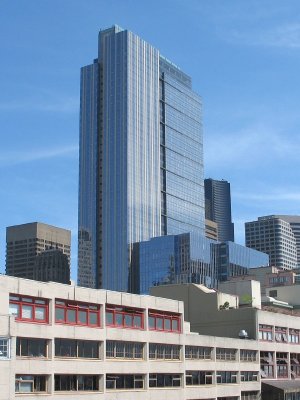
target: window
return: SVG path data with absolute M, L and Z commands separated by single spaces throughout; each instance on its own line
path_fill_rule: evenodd
M 235 361 L 236 359 L 236 349 L 226 348 L 217 348 L 216 351 L 216 360 L 220 360 Z
M 134 359 L 143 359 L 143 349 L 144 345 L 143 343 L 135 342 L 113 341 L 108 340 L 106 343 L 106 356 L 107 358 Z
M 242 382 L 246 382 L 257 381 L 258 379 L 258 372 L 254 371 L 241 371 L 240 376 L 241 374 L 241 380 Z
M 10 348 L 9 344 L 10 342 L 8 338 L 1 338 L 0 336 L 0 359 L 6 358 L 10 358 Z
M 18 393 L 31 393 L 46 392 L 47 388 L 47 377 L 44 375 L 16 375 L 15 380 L 15 392 Z
M 299 342 L 299 330 L 295 329 L 289 329 L 289 342 L 294 344 L 298 344 Z
M 242 391 L 241 394 L 241 400 L 259 400 L 261 398 L 259 392 L 257 391 Z
M 273 378 L 274 376 L 274 356 L 273 352 L 260 352 L 260 361 L 261 377 L 264 378 Z
M 287 378 L 288 376 L 288 353 L 281 352 L 277 352 L 276 355 L 276 362 L 277 374 L 277 378 Z
M 72 301 L 56 299 L 55 302 L 55 322 L 60 323 L 74 325 L 78 325 L 94 327 L 100 327 L 100 305 L 95 304 L 81 303 Z
M 257 351 L 255 350 L 247 350 L 241 349 L 240 352 L 240 361 L 253 362 L 255 362 L 257 359 Z
M 273 341 L 273 331 L 272 326 L 267 325 L 259 324 L 259 339 L 265 341 Z
M 179 314 L 166 313 L 157 311 L 150 311 L 149 309 L 148 320 L 148 325 L 150 330 L 166 331 L 171 332 L 181 332 L 181 327 L 180 320 L 181 318 Z
M 99 375 L 54 375 L 54 390 L 57 391 L 99 391 Z
M 47 356 L 47 340 L 45 339 L 23 338 L 19 338 L 18 336 L 16 344 L 16 355 L 20 357 L 42 357 L 46 358 Z
M 192 359 L 196 360 L 200 359 L 209 360 L 212 358 L 212 349 L 211 347 L 193 346 L 185 346 L 185 358 L 188 359 Z
M 58 357 L 88 358 L 92 358 L 99 359 L 99 346 L 100 342 L 96 341 L 86 340 L 79 340 L 67 339 L 55 338 L 55 356 Z
M 186 385 L 211 385 L 213 382 L 213 372 L 211 371 L 186 371 Z
M 292 353 L 290 354 L 290 358 L 291 372 L 292 378 L 299 378 L 300 376 L 300 354 L 296 353 Z
M 107 374 L 106 377 L 106 389 L 109 390 L 125 390 L 140 389 L 144 389 L 144 375 L 135 375 L 125 374 L 127 375 L 119 374 Z
M 162 359 L 167 360 L 180 360 L 180 347 L 182 346 L 176 345 L 161 344 L 153 343 L 149 343 L 149 358 L 153 360 L 153 359 L 157 359 L 162 360 Z
M 288 341 L 287 328 L 283 327 L 277 327 L 276 325 L 275 330 L 275 340 L 278 342 L 286 342 Z
M 218 371 L 217 374 L 217 384 L 224 384 L 233 383 L 237 383 L 237 372 L 235 371 Z
M 124 328 L 139 329 L 144 329 L 144 311 L 140 309 L 126 307 L 113 305 L 106 305 L 106 325 L 109 326 Z
M 15 316 L 16 321 L 24 321 L 40 323 L 48 323 L 48 314 L 49 307 L 48 300 L 39 298 L 33 298 L 33 297 L 10 294 L 9 299 L 9 314 Z
M 179 374 L 149 374 L 149 386 L 150 388 L 157 387 L 181 387 L 181 375 Z

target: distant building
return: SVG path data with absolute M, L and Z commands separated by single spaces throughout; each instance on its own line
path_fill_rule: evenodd
M 205 219 L 205 234 L 206 238 L 218 241 L 218 224 L 215 222 L 208 219 Z
M 66 277 L 65 273 L 67 269 L 70 270 L 70 260 L 71 232 L 68 230 L 38 222 L 24 224 L 7 227 L 6 232 L 6 274 L 29 279 L 41 278 L 43 275 L 43 281 L 48 276 L 52 281 L 54 276 L 59 276 L 64 277 L 63 282 L 67 283 L 65 279 Z M 42 253 L 52 249 L 58 250 L 55 252 Z M 62 267 L 63 271 L 53 271 L 56 269 L 60 269 Z M 62 256 L 58 256 L 58 252 L 62 253 Z M 55 260 L 59 263 L 55 266 Z M 47 272 L 45 271 L 47 263 Z M 67 260 L 68 268 L 66 265 Z
M 251 274 L 251 269 L 256 267 L 267 266 L 269 265 L 269 256 L 263 252 L 243 246 L 233 242 L 223 242 L 221 243 L 213 244 L 216 259 L 217 267 L 217 278 L 219 282 L 225 281 L 235 276 L 239 276 Z
M 203 284 L 208 287 L 213 288 L 217 288 L 219 281 L 224 281 L 233 276 L 248 275 L 250 268 L 269 264 L 269 258 L 267 254 L 260 252 L 232 242 L 227 242 L 219 243 L 214 240 L 208 239 L 195 233 L 189 233 L 185 234 L 164 236 L 137 243 L 133 247 L 131 284 L 135 293 L 144 294 L 149 293 L 150 287 L 175 283 L 192 283 Z
M 246 246 L 269 254 L 270 258 L 270 265 L 283 268 L 292 269 L 297 267 L 297 249 L 296 238 L 289 222 L 288 222 L 280 216 L 274 215 L 269 216 L 259 217 L 257 221 L 247 222 L 245 224 L 245 232 Z
M 218 224 L 218 239 L 223 242 L 224 241 L 230 241 L 234 242 L 234 224 L 232 223 L 231 208 L 231 202 L 230 183 L 224 180 L 215 180 L 210 178 L 204 180 L 205 200 L 205 215 L 206 219 L 212 220 Z
M 298 215 L 279 215 L 278 217 L 285 221 L 289 223 L 294 235 L 296 241 L 297 255 L 297 266 L 300 267 L 300 216 Z
M 60 250 L 56 249 L 49 249 L 36 256 L 35 263 L 33 271 L 33 279 L 36 280 L 46 282 L 52 281 L 55 282 L 69 284 L 70 282 L 70 266 L 68 256 Z

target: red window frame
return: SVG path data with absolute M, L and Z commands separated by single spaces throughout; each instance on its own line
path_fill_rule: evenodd
M 144 330 L 144 310 L 142 309 L 123 306 L 106 304 L 106 326 L 116 327 L 118 328 L 137 329 Z M 137 317 L 141 321 L 139 325 L 134 324 Z M 108 314 L 112 314 L 111 315 L 112 322 L 109 322 L 107 316 Z M 131 319 L 128 321 L 128 317 Z
M 288 342 L 291 344 L 295 344 L 299 345 L 299 340 L 300 338 L 299 333 L 300 333 L 298 329 L 289 328 L 288 337 Z M 295 339 L 295 341 L 292 340 L 292 337 L 296 338 Z
M 148 313 L 148 324 L 149 330 L 152 330 L 168 332 L 181 333 L 181 314 L 170 313 L 166 312 L 162 312 L 154 310 L 149 310 Z M 150 317 L 154 319 L 154 327 L 150 327 L 149 322 Z M 174 324 L 175 326 L 175 321 L 177 324 L 177 328 L 173 327 Z
M 9 294 L 9 304 L 13 304 L 18 305 L 18 315 L 15 316 L 15 320 L 25 322 L 44 323 L 44 324 L 49 322 L 49 300 L 44 298 L 30 296 L 17 294 Z M 31 318 L 28 318 L 23 315 L 23 306 L 31 307 Z M 37 308 L 43 309 L 45 317 L 44 319 L 37 318 Z
M 259 324 L 259 339 L 261 341 L 265 341 L 267 342 L 274 341 L 274 337 L 273 328 L 271 325 Z M 263 337 L 263 336 L 267 336 L 267 339 Z M 270 339 L 269 337 L 270 335 Z M 261 332 L 261 335 L 260 334 Z M 266 334 L 268 335 L 265 335 Z M 261 339 L 260 337 L 261 336 Z
M 55 323 L 58 324 L 77 325 L 82 326 L 95 327 L 97 328 L 101 326 L 100 315 L 100 306 L 99 304 L 79 302 L 75 301 L 71 301 L 64 299 L 55 299 Z M 57 310 L 63 310 L 63 318 L 57 318 L 56 314 Z M 80 313 L 86 313 L 86 322 L 80 321 Z M 68 312 L 74 312 L 74 320 L 68 320 Z M 92 323 L 90 318 L 92 315 L 96 315 L 96 323 Z

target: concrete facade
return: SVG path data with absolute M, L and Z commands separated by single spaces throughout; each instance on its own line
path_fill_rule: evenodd
M 242 307 L 237 306 L 239 297 L 227 294 L 227 307 L 224 307 L 224 297 L 220 292 L 203 290 L 202 285 L 189 285 L 170 285 L 163 287 L 156 287 L 151 290 L 151 294 L 184 301 L 185 315 L 189 320 L 192 331 L 207 335 L 214 335 L 234 338 L 238 338 L 241 331 L 246 331 L 249 342 L 254 341 L 260 354 L 260 370 L 262 382 L 266 379 L 268 383 L 280 380 L 285 381 L 294 380 L 299 384 L 293 384 L 296 395 L 300 388 L 300 316 L 292 310 L 287 308 L 287 304 L 281 301 L 278 306 L 256 308 L 252 306 Z M 288 294 L 288 286 L 279 289 Z M 296 301 L 296 292 L 292 297 Z M 293 399 L 297 397 L 285 397 Z M 294 285 L 295 291 L 298 286 Z
M 215 337 L 191 333 L 189 324 L 184 321 L 184 307 L 182 302 L 150 296 L 143 296 L 51 283 L 44 283 L 0 275 L 0 344 L 3 350 L 0 355 L 0 399 L 9 400 L 24 398 L 34 400 L 44 396 L 48 399 L 78 398 L 83 399 L 129 400 L 202 399 L 218 399 L 251 400 L 260 398 L 260 385 L 257 341 Z M 98 326 L 84 325 L 85 320 L 80 313 L 89 312 L 88 322 L 92 313 L 99 312 Z M 98 354 L 83 358 L 81 345 L 96 344 Z M 131 315 L 140 316 L 142 323 L 140 328 L 126 326 Z M 113 326 L 110 320 L 110 309 L 114 314 L 117 322 L 117 315 L 124 315 L 121 324 Z M 142 351 L 131 357 L 130 348 L 138 343 Z M 234 304 L 234 296 L 220 295 L 219 302 L 229 299 Z M 30 345 L 37 345 L 43 339 L 46 344 L 38 350 Z M 76 322 L 71 322 L 74 309 L 77 313 Z M 66 322 L 60 321 L 62 308 Z M 78 352 L 74 356 L 71 344 L 75 346 Z M 66 382 L 72 388 L 65 391 Z M 161 318 L 165 330 L 160 329 Z M 69 346 L 65 352 L 66 340 Z M 114 344 L 117 349 L 114 353 Z

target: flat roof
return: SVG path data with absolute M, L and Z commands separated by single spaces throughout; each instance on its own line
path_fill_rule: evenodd
M 266 385 L 271 386 L 284 391 L 285 392 L 300 392 L 300 380 L 262 380 L 262 385 Z

